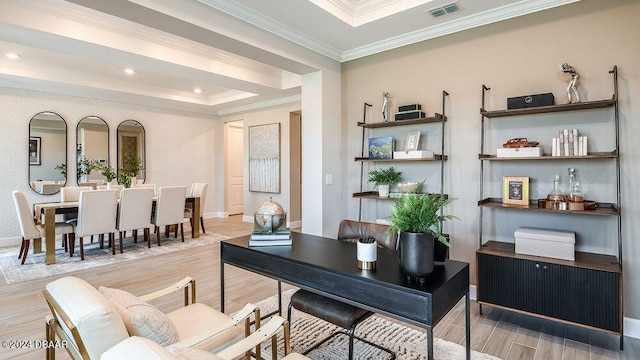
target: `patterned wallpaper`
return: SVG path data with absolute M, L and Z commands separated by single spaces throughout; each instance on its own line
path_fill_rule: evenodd
M 4 239 L 19 237 L 20 231 L 11 194 L 12 190 L 19 190 L 25 193 L 30 203 L 59 200 L 59 194 L 47 196 L 37 194 L 28 187 L 27 145 L 29 122 L 32 116 L 41 111 L 52 111 L 61 115 L 68 124 L 68 149 L 67 158 L 70 171 L 75 168 L 74 154 L 76 138 L 76 125 L 85 116 L 98 116 L 105 120 L 109 127 L 110 162 L 115 168 L 116 162 L 116 130 L 119 123 L 128 119 L 135 119 L 144 126 L 146 133 L 147 183 L 155 183 L 159 186 L 168 185 L 185 185 L 189 187 L 192 182 L 208 182 L 210 189 L 214 188 L 214 176 L 217 172 L 214 160 L 214 143 L 216 139 L 216 122 L 214 117 L 158 108 L 42 92 L 4 87 L 0 87 L 0 132 L 2 140 L 0 144 L 0 247 Z M 213 191 L 209 191 L 205 208 L 205 213 L 213 212 Z M 73 179 L 69 179 L 66 186 L 75 186 Z

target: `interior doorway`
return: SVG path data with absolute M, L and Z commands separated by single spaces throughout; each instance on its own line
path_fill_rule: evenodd
M 243 120 L 226 122 L 224 126 L 225 152 L 225 191 L 224 204 L 225 212 L 229 215 L 243 214 L 243 209 L 244 153 L 244 135 Z

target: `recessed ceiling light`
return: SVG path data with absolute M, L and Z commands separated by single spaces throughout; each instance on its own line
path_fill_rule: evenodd
M 134 70 L 130 68 L 126 68 L 125 70 L 124 68 L 124 72 L 129 75 L 131 75 L 135 74 L 135 71 Z
M 18 59 L 20 56 L 18 54 L 14 53 L 6 53 L 6 57 L 10 59 Z
M 203 91 L 199 88 L 194 88 L 193 92 L 194 90 L 194 92 L 199 94 L 200 93 Z

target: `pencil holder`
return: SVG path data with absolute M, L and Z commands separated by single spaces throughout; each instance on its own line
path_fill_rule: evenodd
M 377 252 L 377 244 L 373 238 L 367 239 L 360 239 L 357 243 L 357 265 L 358 269 L 365 270 L 372 270 L 376 268 Z

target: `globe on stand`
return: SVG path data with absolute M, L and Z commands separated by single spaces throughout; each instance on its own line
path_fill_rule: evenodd
M 261 204 L 254 214 L 254 230 L 259 232 L 272 233 L 275 231 L 286 229 L 286 213 L 280 204 L 274 201 L 270 200 Z

